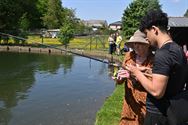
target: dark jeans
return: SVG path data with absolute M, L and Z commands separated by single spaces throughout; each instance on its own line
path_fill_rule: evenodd
M 113 44 L 109 44 L 109 54 L 112 54 L 113 52 Z

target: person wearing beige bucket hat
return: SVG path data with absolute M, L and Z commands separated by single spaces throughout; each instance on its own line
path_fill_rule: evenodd
M 149 43 L 146 38 L 146 35 L 140 31 L 138 29 L 134 34 L 129 40 L 127 43 L 129 45 L 133 43 L 142 43 L 149 44 Z
M 136 51 L 135 44 L 141 44 L 147 46 L 145 47 L 149 47 L 149 43 L 147 39 L 145 34 L 138 30 L 134 33 L 134 34 L 128 41 L 127 43 L 126 41 L 126 45 L 131 48 L 135 51 Z
M 134 51 L 126 52 L 125 55 L 124 60 L 122 64 L 123 69 L 120 69 L 118 72 L 117 84 L 121 84 L 124 83 L 125 89 L 125 95 L 123 101 L 123 106 L 121 116 L 120 125 L 142 125 L 144 121 L 144 118 L 146 110 L 145 104 L 146 102 L 146 92 L 142 86 L 141 86 L 137 80 L 132 77 L 131 78 L 131 74 L 127 75 L 129 73 L 125 68 L 127 64 L 137 65 L 140 66 L 147 67 L 149 73 L 149 69 L 152 67 L 153 61 L 153 57 L 154 57 L 150 49 L 149 48 L 149 43 L 146 38 L 146 37 L 143 33 L 138 30 L 137 30 L 127 43 L 127 46 L 131 47 L 133 50 Z

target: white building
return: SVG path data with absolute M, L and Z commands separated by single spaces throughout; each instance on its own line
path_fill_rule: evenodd
M 60 31 L 60 29 L 51 29 L 44 31 L 43 37 L 57 38 Z
M 85 20 L 81 21 L 85 24 L 84 25 L 94 28 L 92 29 L 95 30 L 99 28 L 105 27 L 109 26 L 108 25 L 106 20 Z
M 120 21 L 119 21 L 109 24 L 109 29 L 117 31 L 115 30 L 121 30 L 122 26 L 122 22 Z

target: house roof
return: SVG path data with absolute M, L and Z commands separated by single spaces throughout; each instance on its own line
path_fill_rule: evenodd
M 107 21 L 105 20 L 84 20 L 83 23 L 88 26 L 92 26 L 97 27 L 107 26 Z
M 169 17 L 169 26 L 172 27 L 188 27 L 188 17 Z
M 109 26 L 116 25 L 120 25 L 121 27 L 122 23 L 121 21 L 116 21 L 116 22 L 109 24 Z

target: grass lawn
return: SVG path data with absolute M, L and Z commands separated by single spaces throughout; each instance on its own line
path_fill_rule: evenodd
M 95 125 L 118 125 L 120 120 L 123 103 L 124 91 L 124 86 L 123 84 L 121 85 L 117 85 L 114 91 L 110 97 L 108 98 L 107 99 L 104 104 L 98 112 L 97 111 L 96 121 Z
M 108 45 L 107 36 L 103 36 L 101 37 L 95 36 L 97 37 L 78 37 L 70 41 L 70 45 L 69 43 L 70 48 L 74 48 L 85 49 L 90 49 L 90 45 L 91 45 L 91 49 L 108 49 Z
M 61 45 L 61 44 L 57 38 L 43 38 L 43 42 L 44 44 L 53 45 Z M 27 42 L 28 44 L 37 43 L 42 43 L 42 38 L 38 36 L 28 36 Z

